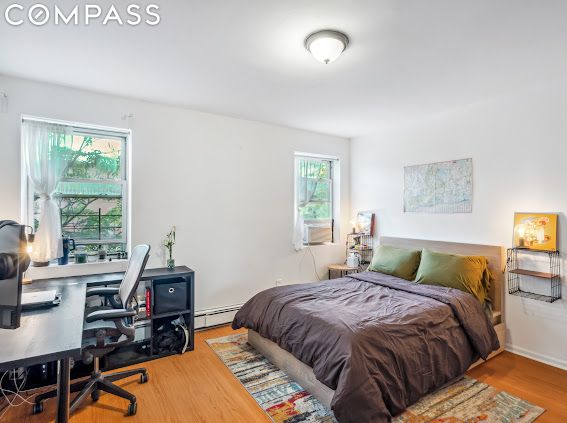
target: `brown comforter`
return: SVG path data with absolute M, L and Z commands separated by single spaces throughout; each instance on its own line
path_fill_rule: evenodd
M 485 358 L 500 345 L 494 328 L 479 302 L 470 294 L 452 289 L 411 283 L 394 277 L 372 272 L 366 272 L 325 282 L 277 287 L 261 292 L 248 301 L 237 314 L 232 325 L 234 329 L 246 327 L 271 340 L 303 362 L 311 366 L 318 380 L 335 391 L 331 406 L 337 419 L 342 423 L 386 422 L 425 395 L 463 374 L 478 357 Z

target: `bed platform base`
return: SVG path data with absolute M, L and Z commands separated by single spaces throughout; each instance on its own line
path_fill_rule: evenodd
M 282 370 L 295 381 L 299 383 L 303 388 L 309 392 L 325 406 L 329 409 L 331 408 L 331 400 L 335 391 L 331 389 L 317 380 L 314 374 L 313 369 L 296 358 L 289 352 L 281 348 L 275 343 L 263 337 L 253 330 L 248 330 L 248 343 L 277 367 Z

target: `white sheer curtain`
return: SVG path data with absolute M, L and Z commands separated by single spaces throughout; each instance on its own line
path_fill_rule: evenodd
M 47 262 L 62 256 L 60 211 L 57 203 L 52 197 L 68 163 L 69 157 L 66 153 L 71 146 L 72 140 L 70 127 L 50 123 L 28 120 L 24 120 L 22 124 L 22 135 L 23 151 L 27 175 L 30 181 L 31 189 L 39 195 L 39 224 L 33 246 L 32 260 L 38 262 Z
M 295 211 L 295 220 L 293 238 L 293 245 L 296 251 L 301 251 L 304 247 L 304 237 L 305 223 L 301 211 L 312 199 L 317 187 L 318 179 L 307 178 L 312 174 L 312 166 L 320 167 L 320 164 L 314 163 L 296 158 L 296 195 L 297 207 Z

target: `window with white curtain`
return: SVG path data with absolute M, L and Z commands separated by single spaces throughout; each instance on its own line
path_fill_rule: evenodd
M 84 246 L 86 251 L 97 251 L 101 246 L 110 254 L 126 251 L 127 242 L 128 214 L 128 173 L 127 144 L 129 137 L 128 131 L 93 128 L 70 124 L 60 125 L 47 122 L 24 119 L 22 129 L 24 148 L 24 156 L 27 178 L 27 190 L 26 197 L 28 221 L 32 223 L 39 237 L 42 233 L 42 228 L 47 198 L 57 205 L 60 232 L 51 230 L 45 237 L 66 236 L 75 240 L 75 244 Z M 46 194 L 30 172 L 30 168 L 57 166 L 62 168 L 56 172 L 55 187 Z M 33 163 L 38 155 L 26 147 L 26 143 L 33 148 L 43 142 L 47 151 L 43 163 Z M 37 259 L 43 261 L 53 260 L 57 254 L 51 253 Z
M 336 206 L 335 196 L 338 191 L 336 186 L 338 175 L 338 160 L 335 158 L 298 153 L 295 156 L 295 211 L 296 217 L 294 243 L 296 249 L 300 249 L 304 245 L 310 245 L 334 242 Z

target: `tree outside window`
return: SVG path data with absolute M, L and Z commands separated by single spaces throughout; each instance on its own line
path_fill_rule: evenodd
M 83 133 L 77 130 L 73 136 L 71 146 L 63 144 L 53 149 L 52 154 L 66 155 L 68 162 L 62 180 L 58 185 L 55 195 L 60 208 L 63 235 L 75 240 L 76 244 L 86 246 L 87 251 L 98 250 L 100 244 L 110 253 L 125 251 L 126 245 L 126 212 L 125 207 L 126 177 L 125 150 L 126 138 L 113 135 Z M 34 222 L 37 230 L 39 210 L 38 203 L 39 197 L 34 193 Z

